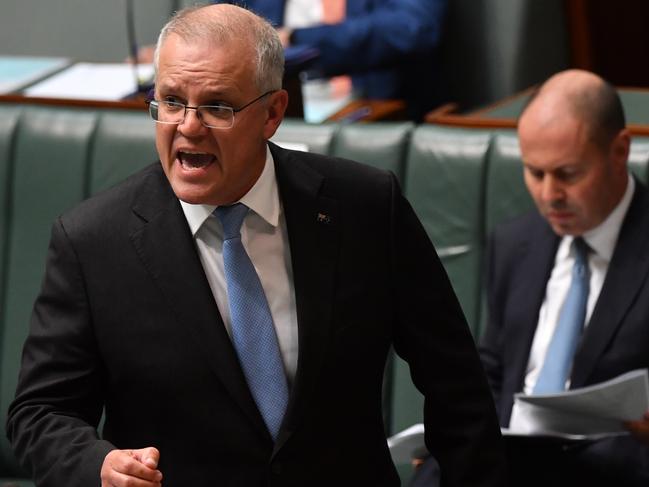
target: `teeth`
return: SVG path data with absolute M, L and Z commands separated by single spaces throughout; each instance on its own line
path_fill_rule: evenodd
M 203 152 L 199 152 L 180 151 L 178 154 L 178 158 L 181 163 L 183 167 L 192 169 L 204 167 L 208 165 L 214 160 L 214 156 L 211 154 Z

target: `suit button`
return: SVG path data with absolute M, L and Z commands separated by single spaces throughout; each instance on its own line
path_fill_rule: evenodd
M 276 462 L 271 465 L 271 469 L 272 473 L 277 475 L 281 474 L 282 470 L 282 466 L 281 464 Z

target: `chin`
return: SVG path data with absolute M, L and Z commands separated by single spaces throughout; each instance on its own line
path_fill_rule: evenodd
M 553 229 L 556 234 L 562 237 L 567 236 L 579 236 L 583 234 L 585 230 L 572 226 L 553 226 Z
M 214 198 L 208 190 L 204 188 L 191 187 L 190 185 L 182 184 L 172 184 L 172 188 L 177 198 L 188 204 L 214 204 Z

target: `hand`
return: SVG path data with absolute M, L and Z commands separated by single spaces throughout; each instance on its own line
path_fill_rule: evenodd
M 278 28 L 277 31 L 280 40 L 283 47 L 285 48 L 291 45 L 290 39 L 292 32 L 292 30 L 287 28 Z
M 137 450 L 114 450 L 108 453 L 105 458 L 100 473 L 102 487 L 161 487 L 162 474 L 157 468 L 160 454 L 156 448 L 150 447 Z
M 646 411 L 642 419 L 634 421 L 626 421 L 624 425 L 631 433 L 635 438 L 649 446 L 649 411 Z

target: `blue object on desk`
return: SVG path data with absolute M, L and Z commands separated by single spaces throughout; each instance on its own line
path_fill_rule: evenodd
M 21 90 L 34 83 L 70 65 L 71 61 L 66 58 L 60 58 L 21 56 L 0 56 L 0 94 L 5 94 Z

